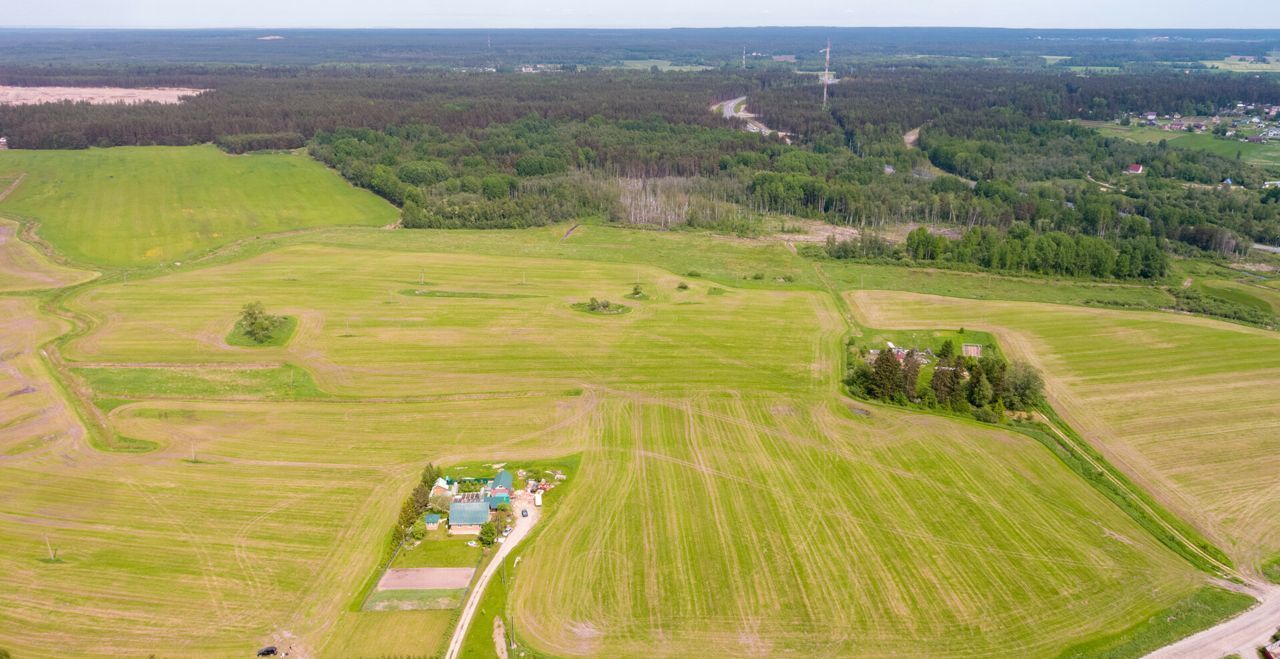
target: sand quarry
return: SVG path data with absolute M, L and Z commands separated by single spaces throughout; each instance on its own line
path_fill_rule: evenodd
M 188 88 L 127 88 L 105 87 L 24 87 L 0 85 L 0 105 L 27 105 L 67 101 L 97 104 L 110 104 L 115 103 L 132 104 L 150 102 L 169 104 L 176 104 L 188 97 L 200 94 L 208 90 Z

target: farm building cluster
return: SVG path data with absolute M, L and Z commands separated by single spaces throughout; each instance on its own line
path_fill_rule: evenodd
M 501 468 L 494 477 L 490 479 L 464 477 L 457 479 L 445 476 L 437 479 L 431 489 L 431 496 L 450 496 L 452 500 L 449 505 L 447 520 L 443 520 L 439 514 L 429 513 L 422 518 L 429 530 L 434 530 L 442 523 L 446 523 L 450 534 L 479 534 L 482 526 L 491 520 L 495 511 L 511 506 L 513 496 L 533 497 L 534 506 L 541 506 L 543 492 L 555 487 L 557 481 L 565 480 L 563 472 L 553 471 L 547 473 L 553 478 L 550 482 L 545 478 L 528 478 L 529 474 L 522 469 L 515 475 Z M 514 487 L 516 475 L 527 481 L 525 488 L 519 492 Z
M 932 349 L 926 348 L 922 350 L 918 349 L 910 349 L 897 346 L 892 341 L 886 341 L 886 349 L 890 351 L 900 364 L 905 364 L 909 356 L 920 366 L 927 365 L 938 358 Z M 981 358 L 983 353 L 983 346 L 979 344 L 966 343 L 962 345 L 961 354 L 965 357 L 970 357 L 976 359 Z M 873 363 L 883 350 L 873 349 L 867 352 L 866 359 L 868 364 Z

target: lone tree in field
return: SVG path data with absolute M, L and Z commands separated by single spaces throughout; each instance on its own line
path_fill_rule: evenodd
M 242 309 L 239 323 L 245 335 L 257 343 L 265 343 L 271 340 L 273 332 L 285 321 L 282 317 L 268 314 L 261 302 L 257 301 L 245 305 Z

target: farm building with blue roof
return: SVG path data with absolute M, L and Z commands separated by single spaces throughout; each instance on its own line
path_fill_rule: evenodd
M 449 512 L 449 529 L 451 533 L 460 534 L 478 534 L 481 526 L 489 521 L 490 507 L 484 496 L 464 496 L 457 500 L 451 502 Z

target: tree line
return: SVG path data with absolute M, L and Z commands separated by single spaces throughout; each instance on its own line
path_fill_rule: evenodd
M 998 271 L 1077 277 L 1129 279 L 1161 279 L 1168 273 L 1168 256 L 1157 239 L 1149 235 L 1115 236 L 1104 238 L 1079 234 L 1072 235 L 1057 231 L 1037 235 L 1026 224 L 1017 223 L 1003 234 L 989 227 L 974 227 L 955 239 L 932 233 L 926 228 L 920 227 L 907 234 L 902 254 L 918 262 L 944 261 L 974 265 Z M 838 253 L 837 249 L 828 249 L 829 253 Z

